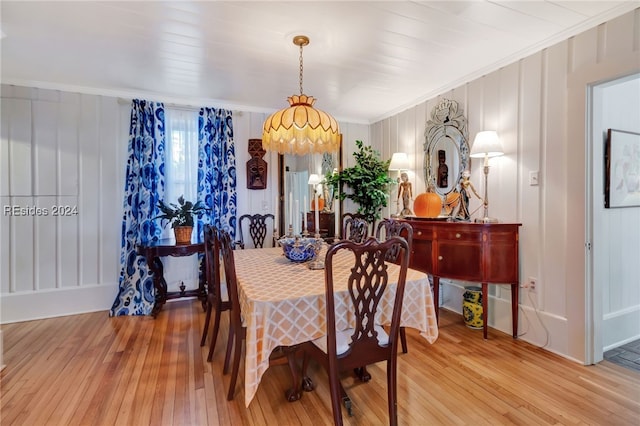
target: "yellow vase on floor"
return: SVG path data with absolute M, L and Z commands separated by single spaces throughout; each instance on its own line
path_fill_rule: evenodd
M 463 315 L 465 324 L 470 328 L 479 329 L 483 329 L 483 317 L 482 294 L 481 287 L 473 286 L 467 286 L 463 295 Z

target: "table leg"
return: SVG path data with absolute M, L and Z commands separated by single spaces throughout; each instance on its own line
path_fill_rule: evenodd
M 150 270 L 153 275 L 154 286 L 156 291 L 155 298 L 155 303 L 151 313 L 151 315 L 155 318 L 165 303 L 167 299 L 167 284 L 164 278 L 163 273 L 163 265 L 159 257 L 153 257 L 152 261 L 148 265 Z
M 205 261 L 204 257 L 200 263 L 199 271 L 200 270 L 199 276 L 200 275 L 198 291 L 198 299 L 201 301 L 203 309 L 206 313 L 207 309 L 207 305 L 208 301 L 206 283 L 206 268 Z
M 511 295 L 512 315 L 512 334 L 514 339 L 518 339 L 518 318 L 519 296 L 519 283 L 515 283 L 511 285 L 512 287 Z
M 433 282 L 433 302 L 435 310 L 436 318 L 436 323 L 438 323 L 439 315 L 439 282 L 440 278 L 436 276 L 432 276 Z
M 302 388 L 306 391 L 313 390 L 313 382 L 307 378 L 302 378 L 296 361 L 296 358 L 301 349 L 300 345 L 295 345 L 293 346 L 282 346 L 275 348 L 270 357 L 270 366 L 279 365 L 286 363 L 288 364 L 290 371 L 292 384 L 290 388 L 285 391 L 285 396 L 290 403 L 298 400 L 302 397 Z
M 292 402 L 296 401 L 300 399 L 302 395 L 301 388 L 301 378 L 298 371 L 296 360 L 296 353 L 297 349 L 287 348 L 285 351 L 291 375 L 292 379 L 292 387 L 285 392 L 288 401 Z
M 483 320 L 483 334 L 484 340 L 488 338 L 487 334 L 488 314 L 488 302 L 489 298 L 488 291 L 488 283 L 484 282 L 482 284 L 482 300 L 483 314 L 482 313 Z

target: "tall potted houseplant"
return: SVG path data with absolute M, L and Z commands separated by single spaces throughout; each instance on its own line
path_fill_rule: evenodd
M 200 217 L 205 211 L 210 210 L 200 200 L 194 204 L 190 201 L 186 201 L 182 195 L 178 199 L 178 204 L 172 203 L 167 204 L 161 200 L 158 203 L 158 207 L 162 213 L 153 219 L 161 219 L 161 222 L 165 227 L 169 222 L 174 230 L 176 244 L 187 244 L 191 242 L 192 231 L 194 224 L 194 216 Z
M 380 219 L 380 215 L 382 208 L 387 206 L 389 185 L 396 182 L 388 176 L 388 171 L 390 160 L 381 160 L 379 152 L 375 151 L 371 146 L 365 146 L 362 141 L 356 140 L 357 151 L 353 154 L 355 158 L 356 164 L 337 173 L 328 173 L 325 177 L 325 183 L 336 189 L 334 192 L 340 200 L 349 199 L 358 205 L 357 213 L 364 215 L 367 221 L 373 223 L 376 219 Z M 343 184 L 351 191 L 342 191 Z

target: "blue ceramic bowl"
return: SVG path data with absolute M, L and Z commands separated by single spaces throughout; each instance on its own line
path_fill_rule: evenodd
M 282 246 L 285 257 L 294 262 L 305 262 L 311 260 L 314 256 L 314 249 L 315 239 L 307 238 L 301 238 L 297 239 L 291 238 L 283 238 L 277 241 Z

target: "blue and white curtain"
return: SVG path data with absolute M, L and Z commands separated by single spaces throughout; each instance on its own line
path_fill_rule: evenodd
M 233 138 L 232 112 L 222 109 L 202 108 L 199 113 L 199 151 L 198 174 L 198 199 L 203 201 L 212 210 L 197 221 L 197 230 L 199 237 L 203 237 L 204 225 L 211 224 L 230 233 L 231 239 L 235 242 L 236 226 L 237 199 L 236 186 L 236 162 Z
M 133 99 L 132 106 L 128 146 L 129 157 L 127 163 L 121 245 L 121 270 L 119 280 L 119 292 L 110 311 L 110 316 L 127 315 L 149 315 L 155 303 L 155 294 L 152 277 L 149 273 L 149 268 L 144 257 L 138 255 L 135 246 L 158 240 L 163 231 L 158 220 L 153 220 L 158 214 L 157 204 L 164 194 L 164 159 L 165 143 L 164 110 L 163 104 Z
M 165 196 L 165 150 L 166 144 L 165 111 L 162 103 L 134 100 L 132 106 L 125 190 L 121 248 L 121 270 L 119 282 L 119 292 L 110 311 L 110 316 L 127 315 L 149 315 L 155 305 L 155 291 L 152 278 L 145 258 L 137 255 L 136 246 L 159 240 L 162 236 L 161 220 L 155 218 L 159 213 L 157 203 Z M 235 240 L 237 203 L 236 184 L 236 164 L 231 111 L 203 107 L 198 113 L 198 149 L 197 198 L 210 208 L 209 212 L 198 218 L 195 231 L 202 241 L 205 224 L 212 224 L 229 232 Z

